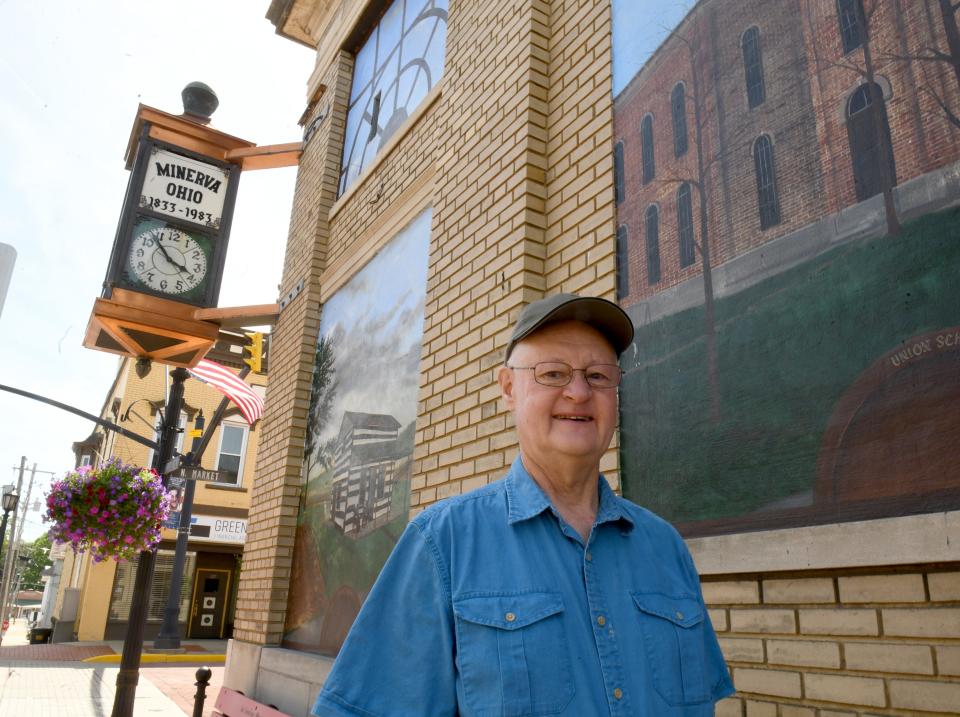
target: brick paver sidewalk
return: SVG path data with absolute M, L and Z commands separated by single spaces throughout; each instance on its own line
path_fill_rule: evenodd
M 0 717 L 102 717 L 111 714 L 119 665 L 85 663 L 80 661 L 92 657 L 116 654 L 115 646 L 105 643 L 28 645 L 26 625 L 17 620 L 5 634 L 0 651 Z M 192 715 L 196 676 L 199 664 L 142 664 L 136 694 L 134 712 L 135 717 L 181 717 Z M 211 664 L 212 677 L 206 692 L 204 715 L 209 715 L 222 682 L 224 669 L 222 664 Z M 203 647 L 186 643 L 184 649 L 202 659 Z

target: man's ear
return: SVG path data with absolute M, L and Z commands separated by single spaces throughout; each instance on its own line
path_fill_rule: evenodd
M 514 375 L 512 371 L 504 365 L 499 370 L 497 379 L 501 390 L 501 395 L 503 399 L 505 407 L 509 410 L 513 410 L 514 406 L 513 396 L 514 382 L 513 384 Z

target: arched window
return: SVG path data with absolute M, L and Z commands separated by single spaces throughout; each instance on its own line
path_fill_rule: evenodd
M 652 180 L 655 176 L 655 172 L 654 149 L 652 116 L 648 114 L 643 119 L 641 123 L 641 140 L 642 162 L 642 183 L 645 184 Z
M 390 138 L 414 113 L 443 75 L 445 63 L 445 41 L 447 25 L 447 3 L 430 0 L 414 3 L 395 0 L 378 4 L 384 10 L 355 54 L 349 101 L 346 114 L 338 196 L 342 195 L 374 160 L 388 143 Z
M 671 108 L 675 157 L 679 157 L 686 153 L 688 146 L 688 140 L 685 107 L 685 91 L 683 83 L 677 83 L 673 89 L 671 95 Z
M 755 141 L 753 149 L 754 153 L 758 203 L 761 230 L 781 223 L 780 212 L 776 181 L 772 144 L 770 138 L 766 135 L 762 135 Z
M 745 72 L 746 88 L 749 108 L 753 108 L 763 103 L 765 99 L 765 90 L 759 29 L 754 25 L 744 33 L 742 39 L 742 49 Z
M 617 229 L 616 240 L 616 291 L 618 300 L 625 298 L 629 293 L 629 268 L 628 245 L 628 229 L 626 225 L 619 225 Z
M 896 171 L 889 125 L 881 87 L 875 83 L 871 86 L 863 83 L 849 98 L 847 110 L 847 126 L 857 200 L 862 201 L 896 185 Z M 878 98 L 880 102 L 874 103 L 874 97 Z
M 863 8 L 862 0 L 837 0 L 838 21 L 844 54 L 848 53 L 862 45 L 867 33 Z
M 686 267 L 692 265 L 695 261 L 695 246 L 691 191 L 690 183 L 682 183 L 677 192 L 677 207 L 680 267 Z
M 659 282 L 661 277 L 659 242 L 659 214 L 656 205 L 650 205 L 645 212 L 645 234 L 647 261 L 647 276 L 648 284 L 654 284 Z
M 625 199 L 624 172 L 624 146 L 622 141 L 618 141 L 615 145 L 614 152 L 615 191 L 615 200 L 618 205 Z

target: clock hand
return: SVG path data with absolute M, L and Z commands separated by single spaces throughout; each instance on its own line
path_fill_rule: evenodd
M 179 272 L 188 272 L 187 267 L 174 261 L 161 242 L 158 240 L 157 244 L 161 252 L 166 259 L 169 263 L 177 268 Z

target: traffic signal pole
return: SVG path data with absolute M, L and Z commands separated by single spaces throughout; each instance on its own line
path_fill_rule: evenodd
M 180 512 L 174 560 L 169 591 L 162 625 L 158 634 L 153 643 L 153 650 L 181 650 L 181 641 L 179 622 L 180 597 L 188 543 L 192 520 L 192 510 L 196 484 L 196 480 L 186 480 Z M 225 397 L 221 401 L 210 422 L 209 426 L 205 428 L 202 422 L 202 413 L 193 426 L 203 431 L 202 435 L 193 439 L 190 453 L 183 459 L 181 466 L 199 466 L 204 452 L 230 403 L 229 399 Z M 250 367 L 243 367 L 237 377 L 243 380 L 250 371 Z

